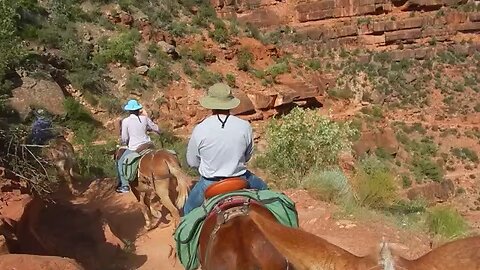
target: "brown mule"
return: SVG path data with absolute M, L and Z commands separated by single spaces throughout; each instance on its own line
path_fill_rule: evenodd
M 459 269 L 480 270 L 480 236 L 471 237 L 451 242 L 439 247 L 420 257 L 414 260 L 408 260 L 399 256 L 393 256 L 391 251 L 386 243 L 382 243 L 380 251 L 364 257 L 358 257 L 339 247 L 319 237 L 299 229 L 290 228 L 282 225 L 265 216 L 257 205 L 252 205 L 249 215 L 261 232 L 261 235 L 267 239 L 280 253 L 292 263 L 293 269 L 302 270 L 372 270 L 376 269 L 391 270 L 454 270 Z
M 259 269 L 271 270 L 276 269 L 289 269 L 289 262 L 277 251 L 273 245 L 269 243 L 255 224 L 248 215 L 249 207 L 255 205 L 258 212 L 267 219 L 276 222 L 276 219 L 270 211 L 256 202 L 242 197 L 230 197 L 229 199 L 219 203 L 215 211 L 212 211 L 205 220 L 200 233 L 198 251 L 201 267 L 204 270 L 236 269 L 240 270 Z M 232 191 L 246 188 L 247 184 L 244 179 L 235 177 L 222 180 L 215 184 L 209 186 L 205 192 L 205 196 L 207 199 L 214 196 Z
M 153 228 L 151 217 L 160 218 L 160 211 L 153 209 L 151 205 L 151 201 L 156 194 L 159 197 L 161 202 L 169 211 L 172 216 L 175 228 L 180 220 L 180 214 L 178 209 L 182 209 L 188 196 L 189 187 L 191 182 L 190 179 L 182 170 L 179 161 L 175 155 L 165 150 L 152 150 L 141 157 L 139 163 L 137 177 L 130 185 L 132 191 L 137 199 L 141 204 L 141 209 L 146 222 L 145 228 L 149 230 Z M 178 193 L 176 201 L 174 205 L 170 198 L 170 193 L 174 188 Z M 115 152 L 115 160 L 119 159 L 125 150 L 120 148 Z M 139 148 L 145 149 L 143 146 Z
M 79 173 L 79 167 L 75 155 L 74 149 L 71 143 L 69 143 L 63 136 L 59 136 L 49 141 L 49 146 L 42 149 L 42 154 L 48 161 L 53 163 L 57 169 L 58 175 L 63 178 L 66 182 L 70 190 L 74 195 L 78 195 L 79 193 L 73 186 L 73 181 L 82 179 L 82 177 Z

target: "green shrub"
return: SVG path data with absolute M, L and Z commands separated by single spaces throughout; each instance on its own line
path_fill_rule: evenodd
M 80 68 L 69 71 L 67 77 L 75 88 L 78 89 L 84 93 L 87 92 L 97 93 L 101 93 L 106 91 L 107 87 L 103 82 L 102 75 L 103 71 L 99 70 L 84 68 Z
M 289 62 L 280 62 L 267 67 L 267 69 L 265 71 L 266 74 L 271 76 L 274 81 L 275 81 L 275 79 L 278 75 L 286 73 L 290 71 L 290 67 L 288 63 Z
M 455 148 L 451 149 L 452 154 L 453 154 L 458 158 L 465 160 L 466 159 L 471 161 L 477 163 L 479 162 L 479 158 L 476 152 L 473 150 L 463 147 L 465 148 Z
M 253 62 L 254 60 L 253 55 L 248 48 L 241 48 L 238 53 L 237 56 L 237 67 L 239 70 L 246 71 L 250 70 L 251 66 L 250 66 Z
M 306 66 L 311 69 L 313 70 L 317 70 L 321 69 L 322 65 L 322 63 L 317 59 L 308 59 L 306 62 Z
M 191 50 L 189 51 L 189 55 L 193 61 L 194 60 L 197 64 L 202 64 L 206 62 L 214 62 L 216 58 L 215 55 L 212 54 L 205 50 L 204 44 L 200 42 L 196 42 L 198 43 L 195 43 Z
M 425 177 L 434 181 L 438 182 L 442 181 L 444 173 L 443 168 L 430 158 L 431 157 L 426 156 L 414 155 L 412 163 L 413 167 L 413 171 L 417 177 L 417 178 L 421 179 Z
M 417 154 L 416 156 L 415 154 L 412 163 L 413 167 L 413 171 L 418 179 L 421 179 L 425 177 L 435 181 L 440 182 L 443 178 L 444 172 L 443 168 L 432 160 L 427 156 L 421 156 Z
M 64 108 L 66 112 L 65 116 L 64 125 L 69 128 L 73 130 L 75 135 L 75 140 L 80 143 L 87 143 L 92 141 L 96 138 L 96 134 L 95 130 L 98 125 L 98 123 L 84 107 L 78 102 L 73 98 L 70 97 L 64 100 Z
M 142 76 L 137 74 L 131 73 L 128 77 L 125 85 L 127 90 L 145 90 L 147 87 L 147 85 L 145 81 Z
M 116 170 L 115 163 L 111 156 L 105 153 L 115 147 L 115 143 L 114 141 L 104 145 L 93 145 L 89 142 L 82 143 L 82 149 L 77 153 L 77 157 L 80 169 L 80 172 L 83 177 L 91 178 L 106 177 L 116 177 Z
M 361 205 L 374 208 L 384 208 L 390 205 L 396 199 L 396 190 L 394 178 L 387 164 L 373 156 L 365 158 L 361 161 L 357 169 L 355 177 L 357 197 Z
M 112 62 L 116 62 L 128 64 L 135 64 L 135 48 L 140 39 L 140 33 L 136 30 L 130 30 L 119 35 L 106 41 L 105 44 L 101 44 L 101 48 L 99 53 L 94 57 L 94 61 L 102 66 L 108 63 Z
M 193 76 L 194 74 L 194 70 L 189 61 L 187 60 L 186 60 L 182 62 L 182 68 L 184 73 L 189 76 Z
M 197 87 L 200 88 L 207 88 L 216 83 L 220 82 L 224 79 L 223 78 L 222 74 L 214 72 L 210 72 L 209 70 L 202 68 L 198 71 L 196 78 Z
M 214 40 L 219 43 L 226 43 L 228 42 L 230 38 L 229 36 L 229 32 L 225 24 L 222 20 L 218 19 L 214 21 L 214 30 L 209 32 L 209 36 Z
M 16 62 L 20 59 L 20 41 L 17 36 L 16 21 L 17 15 L 16 10 L 18 6 L 18 1 L 12 0 L 5 0 L 0 5 L 0 72 L 0 82 L 2 81 L 5 74 L 7 70 L 10 65 Z
M 429 231 L 435 235 L 439 235 L 450 239 L 459 237 L 465 235 L 468 228 L 467 224 L 463 217 L 455 210 L 451 208 L 439 206 L 432 209 L 429 213 L 427 218 L 427 222 Z
M 259 165 L 266 168 L 272 173 L 279 176 L 293 175 L 296 174 L 303 176 L 314 166 L 327 166 L 335 164 L 340 151 L 350 149 L 351 143 L 348 139 L 352 132 L 348 124 L 339 124 L 323 116 L 318 115 L 316 112 L 308 109 L 303 109 L 296 107 L 288 114 L 279 119 L 272 119 L 267 126 L 266 133 L 267 147 L 265 152 L 259 159 Z
M 97 106 L 99 102 L 95 95 L 93 94 L 89 91 L 85 91 L 83 94 L 83 96 L 86 102 L 91 105 L 93 106 Z
M 343 87 L 336 87 L 328 90 L 328 92 L 329 96 L 341 99 L 350 99 L 354 97 L 354 92 L 347 86 Z
M 122 105 L 119 99 L 113 96 L 112 96 L 102 95 L 99 100 L 100 106 L 107 110 L 108 113 L 113 114 L 118 114 L 123 112 Z
M 341 204 L 352 202 L 354 198 L 351 186 L 348 179 L 340 169 L 336 168 L 329 170 L 324 170 L 314 169 L 307 174 L 301 184 L 305 188 L 308 190 L 311 195 L 321 200 Z
M 401 200 L 394 203 L 390 206 L 388 207 L 388 211 L 391 213 L 395 214 L 406 215 L 416 213 L 422 213 L 426 211 L 427 203 L 423 200 L 417 200 L 409 201 Z
M 402 175 L 402 186 L 403 188 L 407 188 L 411 187 L 412 183 L 412 181 L 408 175 Z
M 188 25 L 184 22 L 177 22 L 175 21 L 171 23 L 169 27 L 169 32 L 173 34 L 174 36 L 179 37 L 183 37 L 191 32 Z
M 227 84 L 231 87 L 235 87 L 236 85 L 236 79 L 234 75 L 229 73 L 230 74 L 226 74 L 226 78 L 225 78 L 227 82 Z
M 169 70 L 170 70 L 168 66 L 164 65 L 158 65 L 148 70 L 147 75 L 153 82 L 158 82 L 161 86 L 166 86 L 172 81 L 173 77 Z

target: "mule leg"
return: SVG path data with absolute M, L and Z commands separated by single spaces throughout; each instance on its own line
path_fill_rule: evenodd
M 151 198 L 152 200 L 154 196 L 150 196 L 153 194 L 149 194 L 150 198 L 148 206 L 150 210 L 150 212 L 152 215 L 154 217 L 159 219 L 161 216 L 161 211 L 157 210 L 153 207 L 151 203 Z
M 66 165 L 66 160 L 62 159 L 56 162 L 56 165 L 61 174 L 66 182 L 70 191 L 73 195 L 78 195 L 79 193 L 73 186 L 73 178 L 70 174 L 69 170 L 67 170 Z
M 172 216 L 175 228 L 177 226 L 180 220 L 180 216 L 178 210 L 170 199 L 169 194 L 169 190 L 170 178 L 165 178 L 167 179 L 154 180 L 154 185 L 156 194 L 158 195 L 162 204 L 163 205 L 167 208 Z
M 153 208 L 151 204 L 152 196 L 152 192 L 145 192 L 145 195 L 143 199 L 144 200 L 144 204 L 148 207 L 149 214 L 154 217 L 157 218 L 159 218 L 161 214 L 161 213 Z
M 149 209 L 147 205 L 145 203 L 145 197 L 147 197 L 145 193 L 146 192 L 140 192 L 139 197 L 140 197 L 139 201 L 141 206 L 142 215 L 143 213 L 145 220 L 146 223 L 145 228 L 146 230 L 150 230 L 152 228 L 151 221 L 149 213 Z

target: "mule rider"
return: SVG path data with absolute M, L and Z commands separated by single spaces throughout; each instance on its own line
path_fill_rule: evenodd
M 200 105 L 205 108 L 212 110 L 212 115 L 208 117 L 195 127 L 188 144 L 187 153 L 187 161 L 190 166 L 197 168 L 201 176 L 199 180 L 191 191 L 184 207 L 184 214 L 188 214 L 193 209 L 200 206 L 204 200 L 204 193 L 207 187 L 212 184 L 223 179 L 231 177 L 241 177 L 247 180 L 249 188 L 261 190 L 268 188 L 264 181 L 245 168 L 246 164 L 250 159 L 253 153 L 253 133 L 250 123 L 230 114 L 230 110 L 236 107 L 240 104 L 240 100 L 234 97 L 229 86 L 223 83 L 216 83 L 208 89 L 207 95 L 200 100 Z
M 47 144 L 49 140 L 54 138 L 55 134 L 53 131 L 53 127 L 52 122 L 48 115 L 46 111 L 42 109 L 37 109 L 33 111 L 35 119 L 32 125 L 31 134 L 31 143 L 39 145 L 43 145 Z
M 141 146 L 152 141 L 151 140 L 146 131 L 152 131 L 160 134 L 159 127 L 147 116 L 141 113 L 142 106 L 136 99 L 132 99 L 127 102 L 124 108 L 125 111 L 129 112 L 129 116 L 125 118 L 121 121 L 121 143 L 128 146 L 128 147 L 117 162 L 117 171 L 119 179 L 119 186 L 116 191 L 120 193 L 126 193 L 130 190 L 128 182 L 122 172 L 122 165 L 125 157 L 130 153 L 137 150 Z

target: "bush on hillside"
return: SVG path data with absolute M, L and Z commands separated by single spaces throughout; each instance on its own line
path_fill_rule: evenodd
M 96 135 L 95 130 L 99 123 L 95 120 L 87 110 L 77 101 L 73 98 L 69 97 L 64 102 L 64 108 L 66 112 L 65 119 L 63 124 L 74 131 L 76 141 L 83 144 L 91 142 L 95 139 Z
M 396 189 L 394 179 L 389 167 L 386 163 L 374 156 L 370 156 L 361 161 L 358 166 L 355 177 L 355 183 L 358 200 L 361 205 L 373 208 L 384 208 L 390 205 L 396 197 Z
M 336 164 L 338 155 L 340 151 L 350 149 L 351 143 L 348 139 L 353 132 L 349 127 L 348 123 L 344 124 L 337 123 L 327 117 L 318 115 L 315 111 L 296 107 L 288 114 L 279 119 L 274 119 L 269 122 L 266 132 L 267 147 L 265 153 L 259 157 L 258 164 L 277 176 L 297 175 L 304 176 L 309 170 L 315 166 L 330 166 Z
M 0 5 L 0 71 L 0 84 L 9 66 L 19 60 L 19 53 L 20 51 L 19 40 L 16 33 L 16 27 L 15 20 L 17 16 L 16 10 L 17 6 L 17 1 L 13 0 L 5 0 Z
M 341 204 L 346 204 L 350 202 L 353 202 L 354 198 L 353 192 L 349 181 L 343 172 L 337 168 L 326 170 L 313 169 L 310 173 L 306 175 L 303 181 L 302 186 L 307 189 L 312 196 L 321 200 Z
M 130 30 L 103 42 L 100 47 L 102 47 L 100 51 L 94 58 L 94 62 L 102 66 L 112 62 L 116 62 L 128 64 L 134 64 L 135 60 L 134 58 L 135 52 L 135 48 L 140 39 L 140 33 L 136 30 Z
M 108 144 L 104 145 L 94 145 L 90 142 L 84 143 L 81 150 L 76 153 L 81 175 L 87 178 L 110 177 L 115 177 L 117 174 L 116 170 L 115 163 L 111 155 L 106 154 L 109 150 L 114 149 L 116 142 L 111 140 Z
M 455 148 L 451 149 L 452 154 L 453 154 L 457 157 L 464 160 L 466 159 L 472 161 L 472 162 L 477 163 L 479 162 L 479 158 L 476 152 L 475 151 L 465 147 L 461 148 Z
M 412 164 L 413 166 L 412 170 L 415 175 L 420 182 L 425 178 L 433 180 L 438 182 L 442 181 L 444 175 L 444 171 L 442 167 L 427 156 L 423 156 L 415 154 L 413 158 Z
M 467 232 L 468 226 L 464 218 L 455 210 L 451 208 L 439 206 L 432 209 L 429 213 L 427 218 L 427 222 L 429 231 L 435 235 L 439 235 L 450 239 L 455 238 L 462 236 Z
M 252 64 L 254 60 L 254 56 L 253 55 L 248 48 L 244 47 L 245 48 L 241 48 L 237 55 L 237 67 L 239 70 L 246 71 L 250 70 Z

